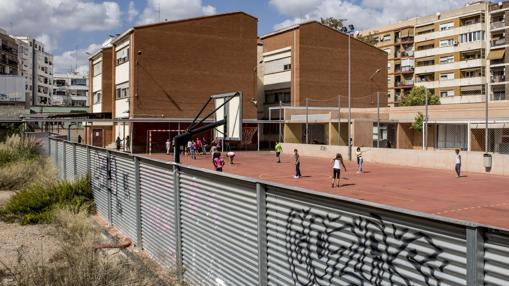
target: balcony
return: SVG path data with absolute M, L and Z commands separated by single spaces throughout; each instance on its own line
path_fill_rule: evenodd
M 465 51 L 474 50 L 483 48 L 484 41 L 475 41 L 477 42 L 461 43 L 460 43 L 456 46 L 446 47 L 440 48 L 435 48 L 417 51 L 415 53 L 415 58 L 429 57 L 437 55 L 446 54 Z
M 450 70 L 463 69 L 480 67 L 484 66 L 484 60 L 480 59 L 474 59 L 472 60 L 468 60 L 452 63 L 423 66 L 419 66 L 415 69 L 415 73 L 417 74 L 430 73 Z
M 437 31 L 429 33 L 427 33 L 415 36 L 415 42 L 419 42 L 431 40 L 435 39 L 448 37 L 464 33 L 472 32 L 486 29 L 482 26 L 485 24 L 481 23 L 474 23 L 472 24 L 464 25 L 450 29 L 449 29 L 442 31 Z
M 412 87 L 414 84 L 414 80 L 402 80 L 404 81 L 399 81 L 395 82 L 395 86 L 398 87 L 404 87 L 402 88 L 408 87 Z
M 505 21 L 499 21 L 495 22 L 492 22 L 490 26 L 491 30 L 499 29 L 505 27 L 506 25 Z
M 414 55 L 414 51 L 404 51 L 402 52 L 396 52 L 396 58 L 409 57 L 413 57 Z
M 500 39 L 492 40 L 491 43 L 491 47 L 494 48 L 494 47 L 506 45 L 506 38 L 498 38 Z
M 501 71 L 496 73 L 491 76 L 491 83 L 501 83 L 506 82 L 506 80 L 505 71 Z
M 401 72 L 404 73 L 413 73 L 414 71 L 414 67 L 412 66 L 405 66 L 401 68 Z

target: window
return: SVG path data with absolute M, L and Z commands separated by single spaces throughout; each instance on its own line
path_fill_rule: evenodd
M 443 90 L 441 91 L 440 92 L 440 96 L 443 97 L 451 97 L 455 95 L 454 90 Z
M 482 31 L 475 31 L 477 32 L 473 32 L 465 33 L 460 35 L 460 42 L 462 43 L 466 43 L 479 41 L 484 40 L 484 32 Z
M 85 79 L 71 79 L 71 85 L 73 85 L 86 86 L 87 84 L 87 80 Z
M 60 79 L 56 79 L 58 80 L 55 80 L 55 83 L 57 87 L 60 87 L 65 86 L 65 80 Z
M 446 57 L 441 57 L 440 60 L 440 64 L 445 64 L 454 63 L 454 56 L 444 56 Z
M 391 35 L 389 34 L 387 34 L 383 36 L 382 41 L 382 42 L 386 42 L 391 40 Z
M 392 53 L 391 52 L 391 49 L 389 48 L 384 49 L 382 50 L 388 54 Z
M 279 101 L 282 101 L 282 103 L 290 103 L 291 100 L 290 91 L 289 89 L 285 89 L 281 90 L 273 90 L 265 92 L 265 104 L 279 104 Z
M 454 22 L 448 22 L 450 23 L 445 23 L 440 25 L 440 31 L 443 31 L 448 30 L 454 28 Z
M 120 99 L 129 97 L 129 88 L 128 83 L 124 83 L 116 86 L 115 95 L 116 99 Z
M 441 40 L 440 43 L 440 47 L 449 47 L 454 45 L 454 40 L 452 39 L 447 39 L 445 40 Z
M 95 92 L 93 96 L 93 103 L 96 104 L 101 102 L 101 92 L 97 91 L 99 92 Z
M 101 74 L 102 72 L 102 62 L 99 62 L 93 65 L 93 76 L 96 76 Z
M 453 80 L 454 78 L 454 73 L 441 73 L 440 76 L 440 80 Z
M 264 74 L 270 74 L 288 71 L 291 69 L 291 58 L 289 57 L 284 57 L 286 58 L 275 59 L 277 60 L 268 61 L 264 63 Z
M 286 71 L 291 70 L 291 64 L 286 64 L 283 66 L 283 70 Z
M 124 63 L 128 61 L 129 55 L 129 46 L 127 46 L 117 51 L 116 52 L 116 65 L 119 65 Z

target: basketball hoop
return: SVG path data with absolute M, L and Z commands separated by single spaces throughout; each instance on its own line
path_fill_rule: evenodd
M 245 145 L 251 143 L 254 136 L 254 134 L 256 134 L 258 130 L 258 128 L 256 127 L 244 127 L 242 133 L 242 138 L 241 143 Z

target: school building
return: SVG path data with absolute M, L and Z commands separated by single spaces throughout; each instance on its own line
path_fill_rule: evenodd
M 179 130 L 184 130 L 212 95 L 238 91 L 243 93 L 243 119 L 256 121 L 256 107 L 249 101 L 255 97 L 256 52 L 257 36 L 257 18 L 242 12 L 230 13 L 133 27 L 110 41 L 99 51 L 90 57 L 91 113 L 110 113 L 113 120 L 130 119 L 132 122 L 94 123 L 89 132 L 90 138 L 86 139 L 98 146 L 109 146 L 118 137 L 135 152 L 147 152 L 149 140 L 162 146 L 168 137 L 176 135 Z M 205 113 L 212 111 L 212 105 L 208 105 Z

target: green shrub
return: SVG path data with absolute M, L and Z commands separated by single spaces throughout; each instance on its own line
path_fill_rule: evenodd
M 29 224 L 46 223 L 51 221 L 55 210 L 59 208 L 66 208 L 76 213 L 83 210 L 89 212 L 93 212 L 93 196 L 90 187 L 88 178 L 87 177 L 71 182 L 58 182 L 53 184 L 47 185 L 40 183 L 33 184 L 20 191 L 9 200 L 0 214 L 4 220 L 18 220 L 23 224 Z
M 40 142 L 29 138 L 22 138 L 18 135 L 14 135 L 7 138 L 6 141 L 0 144 L 0 167 L 3 167 L 11 163 L 20 161 L 31 160 L 37 159 L 40 155 L 40 150 L 41 146 Z

